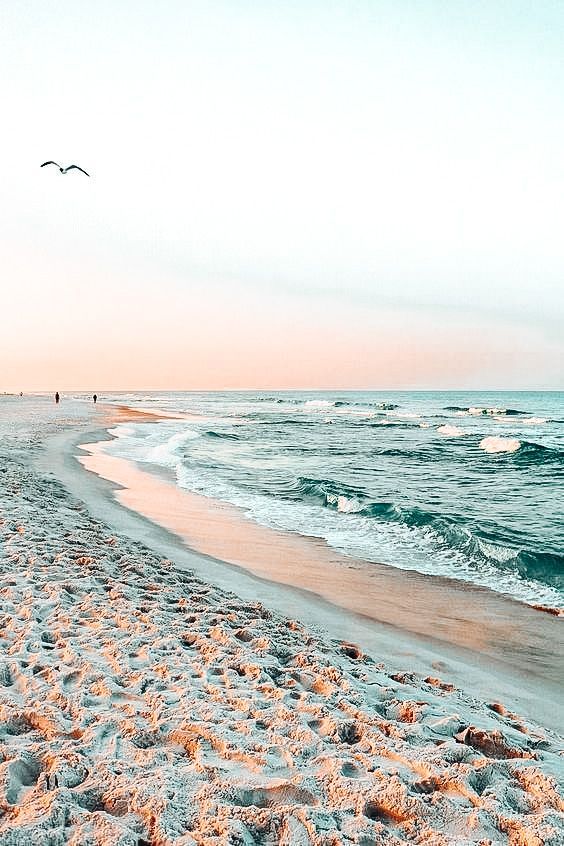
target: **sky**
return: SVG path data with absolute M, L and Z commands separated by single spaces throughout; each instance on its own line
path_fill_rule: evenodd
M 564 5 L 558 0 L 412 0 L 202 0 L 80 0 L 0 0 L 1 179 L 0 184 L 0 278 L 1 282 L 0 391 L 54 390 L 278 388 L 564 388 Z M 47 159 L 84 166 L 92 178 L 38 166 Z

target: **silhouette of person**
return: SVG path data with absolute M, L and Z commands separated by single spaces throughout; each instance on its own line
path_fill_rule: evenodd
M 97 394 L 94 394 L 93 397 L 93 401 L 95 405 L 97 401 Z
M 58 390 L 55 394 L 55 400 L 56 404 L 58 404 L 60 400 L 60 396 Z

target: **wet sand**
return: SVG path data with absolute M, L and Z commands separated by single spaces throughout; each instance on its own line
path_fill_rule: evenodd
M 520 672 L 532 674 L 558 689 L 564 676 L 564 657 L 562 653 L 562 620 L 489 590 L 454 580 L 401 570 L 341 555 L 321 540 L 278 531 L 259 525 L 247 518 L 241 509 L 179 488 L 172 482 L 129 461 L 107 454 L 103 442 L 80 445 L 87 454 L 79 459 L 84 467 L 116 485 L 115 497 L 119 502 L 178 535 L 192 548 L 219 559 L 244 568 L 263 578 L 309 591 L 345 609 L 408 632 L 448 643 L 498 660 Z M 123 407 L 118 420 L 142 420 L 135 410 L 132 415 Z M 116 421 L 110 416 L 109 425 Z

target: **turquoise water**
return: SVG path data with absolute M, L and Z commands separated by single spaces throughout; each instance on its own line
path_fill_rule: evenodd
M 251 518 L 267 526 L 321 538 L 340 552 L 371 562 L 471 581 L 528 602 L 564 606 L 564 393 L 438 392 L 231 393 L 114 394 L 109 400 L 149 409 L 161 409 L 197 415 L 193 419 L 119 425 L 108 451 L 146 465 L 169 468 L 180 487 L 243 507 Z

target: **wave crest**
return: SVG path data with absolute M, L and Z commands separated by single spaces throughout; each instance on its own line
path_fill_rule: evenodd
M 443 435 L 450 437 L 461 437 L 466 434 L 465 430 L 464 430 L 459 427 L 446 424 L 437 428 L 437 432 Z
M 483 438 L 479 445 L 479 448 L 490 454 L 503 453 L 512 453 L 517 451 L 521 446 L 521 442 L 516 438 L 508 438 L 500 436 L 490 436 Z
M 209 430 L 204 433 L 206 437 L 214 439 L 220 439 L 233 440 L 235 441 L 240 440 L 239 436 L 233 433 L 222 432 L 218 432 L 213 430 Z
M 494 416 L 517 416 L 530 414 L 530 412 L 509 408 L 506 409 L 497 407 L 466 407 L 454 405 L 450 406 L 445 406 L 443 410 L 456 412 L 460 414 L 469 414 L 473 416 L 485 415 Z
M 512 438 L 497 436 L 489 436 L 482 439 L 479 445 L 481 449 L 490 454 L 503 453 L 515 454 L 515 458 L 521 464 L 537 464 L 560 463 L 564 462 L 564 451 L 555 447 L 545 446 L 536 442 L 522 441 L 516 438 Z
M 415 506 L 400 505 L 393 502 L 370 502 L 363 491 L 332 480 L 302 478 L 297 481 L 298 492 L 307 499 L 311 498 L 331 510 L 380 523 L 402 525 L 425 536 L 440 553 L 452 553 L 462 556 L 475 567 L 481 563 L 511 573 L 521 579 L 540 579 L 544 582 L 560 589 L 564 584 L 564 557 L 553 552 L 536 551 L 514 548 L 500 541 L 482 536 L 440 514 Z

